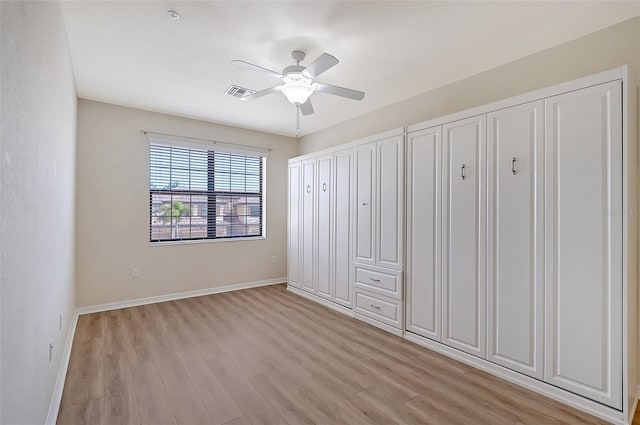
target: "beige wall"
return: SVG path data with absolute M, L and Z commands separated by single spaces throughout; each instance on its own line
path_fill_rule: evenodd
M 417 123 L 488 103 L 617 67 L 626 64 L 630 65 L 634 86 L 640 59 L 638 55 L 638 35 L 640 18 L 635 18 L 559 46 L 541 52 L 402 101 L 301 138 L 299 154 L 304 154 L 409 124 Z
M 417 123 L 488 103 L 624 65 L 629 65 L 629 83 L 626 88 L 628 99 L 628 143 L 629 153 L 625 165 L 631 182 L 637 182 L 637 142 L 640 135 L 637 130 L 638 115 L 637 88 L 640 77 L 640 18 L 637 17 L 572 41 L 402 101 L 329 128 L 301 138 L 299 154 L 304 154 L 409 124 Z M 631 355 L 628 386 L 635 389 L 638 381 L 637 346 L 638 337 L 637 314 L 638 297 L 637 284 L 637 198 L 640 185 L 634 184 L 627 189 L 628 210 L 635 212 L 628 217 L 628 242 L 629 267 L 627 275 L 629 283 L 628 307 L 631 323 L 627 331 L 630 357 Z
M 78 307 L 262 280 L 286 277 L 287 159 L 297 154 L 297 143 L 295 139 L 81 99 L 78 108 L 77 193 L 77 301 Z M 274 148 L 267 159 L 266 186 L 267 240 L 232 241 L 160 246 L 149 246 L 148 138 L 140 133 L 141 129 Z M 141 278 L 131 279 L 132 267 L 141 267 Z M 271 256 L 276 256 L 276 264 L 271 263 Z
M 45 422 L 71 318 L 75 307 L 74 275 L 75 158 L 77 97 L 61 11 L 59 2 L 4 2 L 0 3 L 1 35 L 0 216 L 1 352 L 1 405 L 0 424 L 37 424 Z M 54 345 L 52 362 L 48 359 L 50 339 Z M 58 329 L 58 313 L 63 313 L 63 327 Z

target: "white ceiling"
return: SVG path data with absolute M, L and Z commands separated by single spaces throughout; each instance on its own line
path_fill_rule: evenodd
M 324 51 L 336 56 L 341 62 L 319 77 L 318 81 L 365 91 L 367 96 L 360 102 L 319 93 L 312 96 L 316 114 L 302 118 L 301 135 L 308 134 L 398 101 L 582 36 L 640 14 L 640 2 L 429 2 L 373 1 L 311 2 L 229 1 L 191 2 L 175 1 L 63 1 L 63 9 L 79 97 L 286 135 L 295 136 L 295 109 L 280 92 L 247 103 L 223 94 L 232 83 L 257 90 L 279 84 L 279 80 L 229 64 L 232 59 L 242 59 L 278 71 L 292 63 L 290 51 L 298 48 L 307 52 L 306 65 Z M 182 17 L 171 22 L 166 11 L 176 9 Z

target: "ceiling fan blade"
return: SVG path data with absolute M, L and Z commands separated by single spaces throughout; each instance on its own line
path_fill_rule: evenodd
M 300 105 L 300 110 L 303 115 L 310 115 L 314 113 L 314 109 L 313 107 L 310 99 L 309 98 L 306 102 Z
M 282 78 L 282 74 L 265 68 L 245 61 L 239 60 L 232 60 L 231 63 L 242 67 L 248 69 L 265 73 L 269 74 L 274 77 L 277 78 Z
M 318 86 L 317 91 L 325 93 L 339 96 L 351 99 L 360 101 L 365 97 L 365 93 L 361 91 L 340 87 L 327 84 L 319 83 Z
M 305 68 L 302 73 L 306 76 L 310 78 L 314 78 L 318 76 L 334 66 L 340 61 L 333 56 L 327 53 L 324 53 L 320 56 Z
M 255 100 L 256 99 L 272 93 L 278 92 L 280 91 L 282 86 L 273 86 L 275 87 L 268 88 L 254 93 L 249 95 L 246 95 L 240 98 L 242 101 Z

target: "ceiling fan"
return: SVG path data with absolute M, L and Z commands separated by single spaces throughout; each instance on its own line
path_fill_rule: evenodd
M 282 80 L 282 84 L 249 94 L 239 98 L 244 101 L 253 100 L 275 92 L 282 92 L 292 104 L 294 104 L 303 115 L 313 114 L 314 110 L 309 97 L 316 91 L 348 98 L 355 100 L 361 100 L 366 96 L 364 92 L 317 82 L 313 82 L 315 78 L 334 66 L 340 61 L 333 56 L 325 52 L 306 67 L 299 64 L 304 60 L 306 54 L 300 50 L 295 50 L 290 54 L 297 64 L 284 67 L 282 74 L 242 60 L 233 60 L 232 63 L 246 68 L 265 73 Z

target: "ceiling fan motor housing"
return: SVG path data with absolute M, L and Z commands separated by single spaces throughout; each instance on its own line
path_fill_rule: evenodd
M 283 76 L 287 76 L 291 74 L 301 74 L 305 67 L 300 65 L 291 65 L 286 67 L 285 67 L 282 72 Z

